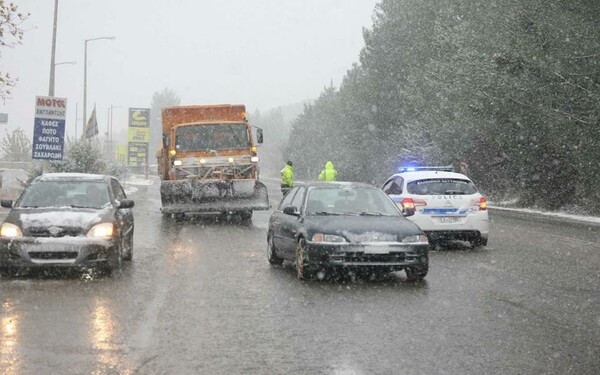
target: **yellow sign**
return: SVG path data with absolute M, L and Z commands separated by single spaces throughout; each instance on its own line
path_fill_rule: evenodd
M 115 148 L 115 160 L 119 163 L 125 164 L 127 161 L 127 144 L 117 144 Z
M 132 142 L 149 143 L 150 139 L 150 128 L 130 127 L 128 129 L 128 142 Z

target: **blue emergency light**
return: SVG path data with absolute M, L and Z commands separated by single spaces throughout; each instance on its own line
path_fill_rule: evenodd
M 398 168 L 398 172 L 401 173 L 407 172 L 422 171 L 440 171 L 453 172 L 455 171 L 454 167 L 450 165 L 451 166 L 402 166 Z

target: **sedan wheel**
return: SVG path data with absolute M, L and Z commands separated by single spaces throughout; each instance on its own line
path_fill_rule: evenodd
M 273 234 L 269 232 L 267 243 L 267 250 L 268 262 L 272 265 L 282 265 L 284 260 L 278 256 L 277 257 L 275 246 L 274 248 L 273 239 Z
M 296 252 L 296 267 L 297 275 L 299 279 L 310 279 L 310 265 L 306 259 L 305 248 L 305 241 L 302 237 L 297 243 Z
M 117 252 L 114 256 L 109 262 L 108 267 L 108 272 L 113 276 L 117 276 L 121 274 L 123 265 L 123 246 L 124 238 L 123 240 L 122 238 L 121 243 L 118 247 Z
M 123 258 L 123 260 L 128 261 L 132 261 L 133 255 L 133 231 L 125 238 L 127 239 L 122 240 Z

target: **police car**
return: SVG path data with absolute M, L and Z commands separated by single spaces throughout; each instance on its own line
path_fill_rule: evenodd
M 489 220 L 486 199 L 479 192 L 471 180 L 465 175 L 453 172 L 453 167 L 400 167 L 398 173 L 390 176 L 381 188 L 405 213 L 410 212 L 415 214 L 407 218 L 417 224 L 427 235 L 431 243 L 453 240 L 460 240 L 469 241 L 472 246 L 487 246 L 489 230 Z

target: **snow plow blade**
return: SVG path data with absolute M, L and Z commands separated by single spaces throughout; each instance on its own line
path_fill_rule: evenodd
M 204 180 L 187 179 L 187 180 L 161 181 L 161 196 L 162 206 L 161 211 L 166 214 L 175 213 L 237 212 L 242 211 L 269 210 L 267 188 L 263 183 L 253 180 Z

